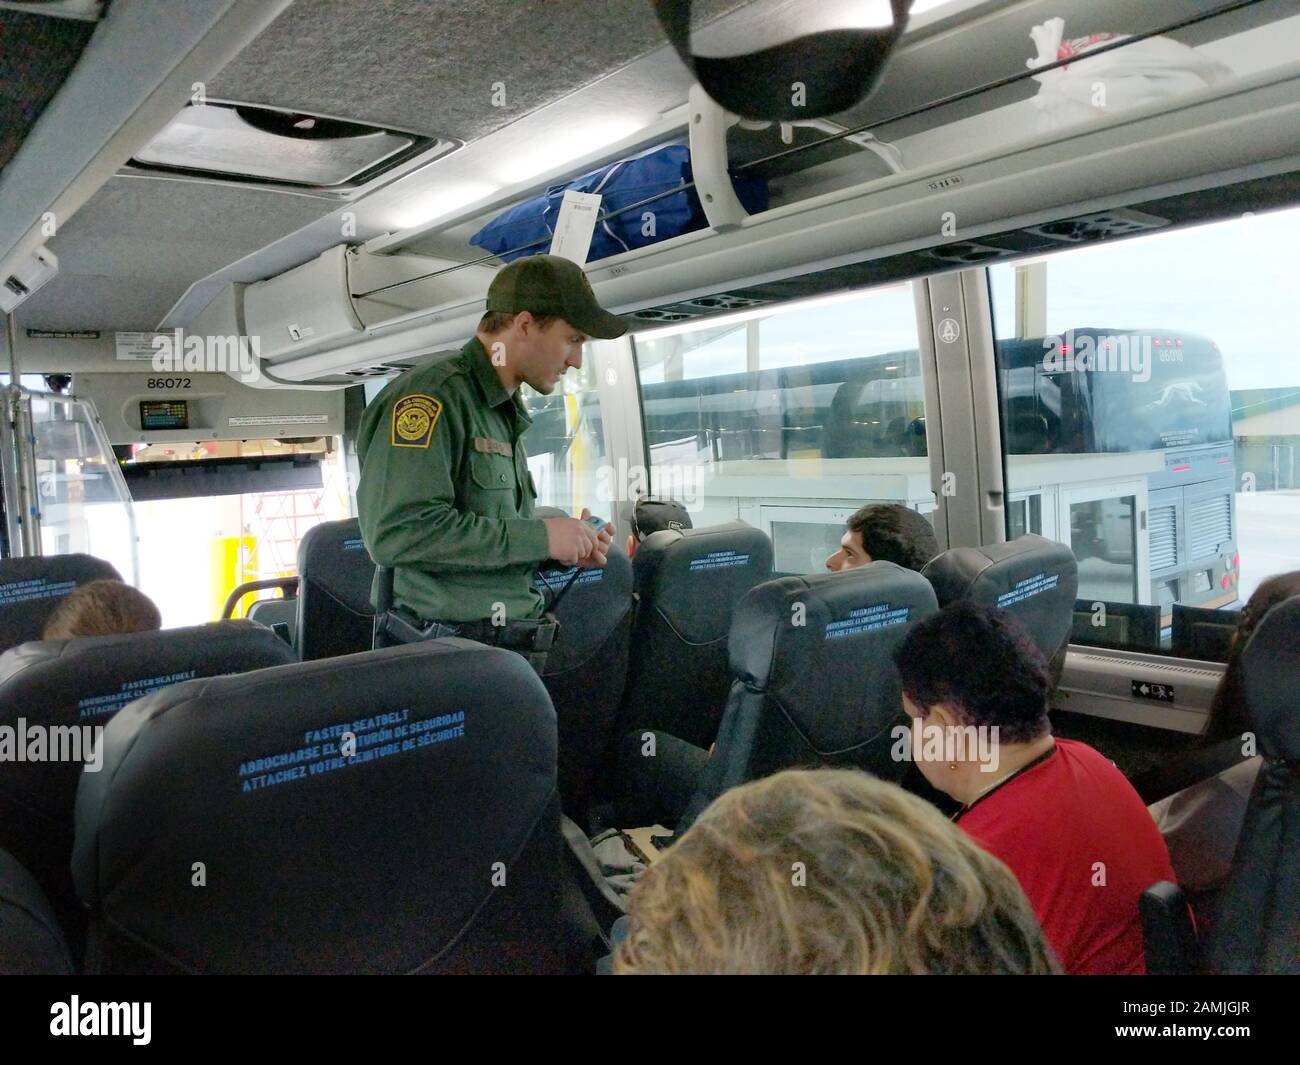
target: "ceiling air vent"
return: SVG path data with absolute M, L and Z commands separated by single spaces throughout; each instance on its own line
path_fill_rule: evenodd
M 924 251 L 925 255 L 942 261 L 964 265 L 973 265 L 994 259 L 1018 254 L 1015 250 L 998 248 L 974 242 L 962 242 Z
M 748 297 L 720 293 L 707 296 L 703 296 L 680 302 L 675 307 L 699 309 L 711 312 L 720 311 L 742 310 L 761 305 L 766 301 Z
M 698 316 L 691 314 L 651 308 L 625 314 L 624 317 L 631 318 L 641 321 L 647 321 L 663 323 L 673 323 L 691 319 Z
M 199 178 L 329 194 L 355 191 L 396 166 L 433 149 L 438 156 L 458 146 L 453 141 L 314 114 L 232 102 L 210 100 L 189 105 L 132 159 L 125 172 L 186 178 Z
M 1160 228 L 1169 225 L 1167 220 L 1156 216 L 1128 209 L 1117 209 L 1053 222 L 1028 228 L 1026 232 L 1039 234 L 1059 241 L 1078 243 L 1114 238 L 1142 231 Z

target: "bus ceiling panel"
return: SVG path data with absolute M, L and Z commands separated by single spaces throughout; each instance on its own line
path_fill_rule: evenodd
M 70 73 L 95 29 L 94 23 L 44 17 L 36 10 L 23 11 L 0 8 L 0 118 L 0 171 L 12 159 L 43 111 Z
M 0 223 L 0 274 L 48 239 L 50 223 L 65 224 L 110 177 L 187 103 L 195 82 L 204 82 L 277 16 L 290 0 L 188 0 L 184 5 L 131 2 L 113 3 L 81 53 L 77 63 L 0 177 L 4 192 Z
M 334 115 L 474 141 L 665 45 L 651 5 L 642 0 L 573 0 L 500 3 L 493 0 L 426 0 L 417 4 L 359 4 L 352 0 L 316 0 L 295 4 L 210 83 L 211 95 Z M 752 4 L 750 0 L 704 0 L 695 4 L 696 26 Z
M 324 209 L 312 199 L 228 187 L 142 178 L 114 177 L 98 191 L 46 244 L 60 259 L 60 273 L 22 305 L 20 316 L 24 327 L 55 330 L 85 329 L 134 330 L 153 328 L 184 293 L 190 281 L 220 269 L 273 237 L 293 231 L 317 218 Z

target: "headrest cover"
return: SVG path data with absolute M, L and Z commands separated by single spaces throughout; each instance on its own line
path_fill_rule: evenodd
M 738 680 L 776 701 L 812 748 L 822 755 L 844 752 L 865 743 L 896 720 L 901 712 L 901 685 L 891 657 L 913 622 L 938 610 L 934 590 L 920 573 L 880 560 L 845 572 L 776 579 L 754 588 L 738 604 L 728 640 L 731 669 Z
M 518 869 L 517 860 L 553 798 L 556 786 L 556 718 L 545 689 L 524 658 L 512 652 L 450 638 L 180 685 L 131 705 L 105 729 L 104 769 L 84 776 L 77 797 L 73 873 L 78 893 L 98 918 L 179 967 L 202 972 L 410 972 L 435 961 Z
M 31 640 L 40 640 L 45 625 L 59 601 L 79 585 L 102 579 L 122 580 L 117 571 L 108 563 L 88 555 L 74 554 L 69 555 L 15 558 L 0 560 L 0 651 Z
M 653 533 L 639 546 L 634 559 L 635 585 L 644 605 L 659 611 L 682 639 L 697 645 L 724 639 L 729 629 L 734 605 L 746 591 L 771 577 L 773 562 L 772 542 L 765 533 L 739 521 L 716 526 Z
M 682 503 L 671 500 L 662 500 L 643 497 L 636 502 L 631 521 L 632 532 L 639 542 L 656 532 L 668 530 L 680 532 L 694 527 L 688 509 Z
M 1297 704 L 1296 692 L 1300 678 L 1300 595 L 1282 602 L 1269 611 L 1258 625 L 1242 653 L 1242 668 L 1248 716 L 1259 735 L 1259 751 L 1268 758 L 1280 758 L 1294 763 L 1300 761 L 1300 708 Z
M 547 609 L 560 596 L 554 612 L 560 624 L 561 635 L 548 657 L 546 671 L 548 675 L 575 667 L 583 662 L 603 644 L 632 608 L 632 563 L 616 542 L 610 548 L 605 567 L 593 569 L 548 569 L 535 574 L 533 582 L 546 599 Z
M 374 614 L 370 596 L 375 567 L 362 538 L 358 518 L 321 523 L 308 530 L 300 542 L 298 553 L 298 571 L 303 583 L 325 592 L 354 613 L 365 615 Z
M 1030 533 L 1006 543 L 974 548 L 954 548 L 932 559 L 922 571 L 933 585 L 941 607 L 964 597 L 984 605 L 1008 610 L 1029 633 L 1048 660 L 1057 652 L 1070 633 L 1078 582 L 1077 562 L 1067 546 Z

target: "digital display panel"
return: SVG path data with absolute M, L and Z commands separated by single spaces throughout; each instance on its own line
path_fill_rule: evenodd
M 163 401 L 140 401 L 141 428 L 146 431 L 188 429 L 188 406 L 186 400 L 167 400 Z

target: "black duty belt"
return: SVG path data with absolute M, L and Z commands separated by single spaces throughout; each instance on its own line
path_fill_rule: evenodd
M 488 619 L 469 622 L 423 621 L 399 606 L 382 617 L 385 642 L 408 643 L 451 636 L 455 636 L 514 651 L 526 657 L 539 676 L 543 673 L 546 661 L 559 629 L 559 622 L 550 613 L 538 619 L 516 620 L 497 625 Z

